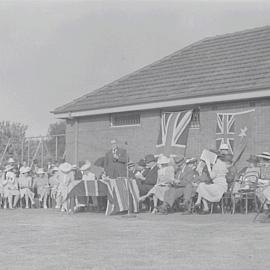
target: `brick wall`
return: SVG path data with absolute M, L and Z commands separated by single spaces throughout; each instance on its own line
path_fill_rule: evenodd
M 93 162 L 98 158 L 103 156 L 110 146 L 110 139 L 117 138 L 121 146 L 127 149 L 132 160 L 136 161 L 148 153 L 155 153 L 155 146 L 159 130 L 160 120 L 160 110 L 153 110 L 141 112 L 141 125 L 132 127 L 110 127 L 110 119 L 108 115 L 94 116 L 82 118 L 78 119 L 78 160 L 90 159 Z M 216 112 L 238 112 L 255 108 L 255 112 L 251 120 L 255 124 L 250 138 L 244 159 L 251 153 L 258 153 L 264 151 L 270 151 L 270 99 L 256 101 L 256 104 L 247 101 L 213 105 L 206 105 L 200 106 L 200 122 L 201 124 L 199 129 L 190 129 L 186 155 L 198 157 L 204 148 L 210 148 L 215 149 L 216 129 Z M 71 119 L 67 123 L 67 159 L 74 164 L 75 156 L 75 130 L 76 124 Z
M 152 111 L 147 111 L 141 112 L 141 122 L 140 126 L 120 127 L 110 127 L 110 119 L 109 115 L 94 116 L 82 118 L 79 119 L 78 124 L 78 161 L 88 159 L 93 162 L 98 158 L 103 156 L 110 147 L 110 141 L 115 137 L 118 141 L 120 146 L 127 149 L 131 160 L 137 161 L 142 157 L 149 153 L 153 153 L 155 150 L 155 146 L 159 129 L 160 121 L 160 110 L 156 110 Z M 75 160 L 75 132 L 76 124 L 72 121 L 67 121 L 67 160 L 73 164 Z

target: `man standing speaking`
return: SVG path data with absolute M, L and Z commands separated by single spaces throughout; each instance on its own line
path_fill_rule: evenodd
M 127 152 L 126 150 L 119 147 L 116 140 L 115 139 L 111 141 L 111 150 L 107 152 L 105 157 L 104 164 L 104 169 L 107 177 L 114 179 L 118 177 L 126 177 L 127 175 L 127 165 L 128 159 Z

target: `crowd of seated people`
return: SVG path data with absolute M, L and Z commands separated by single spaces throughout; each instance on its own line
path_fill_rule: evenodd
M 52 202 L 54 202 L 54 207 L 64 212 L 69 210 L 67 197 L 69 186 L 75 179 L 94 180 L 95 176 L 91 171 L 91 163 L 86 160 L 80 169 L 75 166 L 63 161 L 59 164 L 48 164 L 46 172 L 44 168 L 33 165 L 32 168 L 28 167 L 25 161 L 21 166 L 16 164 L 13 158 L 10 158 L 3 170 L 0 171 L 0 207 L 7 209 L 14 209 L 19 207 L 28 208 L 35 208 L 39 207 L 45 209 L 52 206 Z M 76 204 L 80 203 L 78 200 Z
M 214 164 L 204 161 L 204 166 L 201 172 L 198 172 L 198 162 L 203 162 L 193 158 L 186 158 L 178 156 L 171 158 L 161 155 L 157 157 L 153 155 L 147 155 L 144 160 L 140 160 L 137 167 L 134 163 L 129 163 L 129 177 L 136 179 L 139 188 L 141 205 L 148 204 L 150 199 L 153 204 L 153 208 L 152 213 L 167 214 L 169 210 L 173 208 L 177 200 L 181 199 L 184 210 L 183 214 L 191 214 L 194 210 L 203 214 L 209 213 L 209 203 L 216 203 L 220 202 L 225 193 L 229 192 L 231 197 L 231 201 L 239 196 L 241 198 L 241 191 L 252 191 L 256 192 L 256 196 L 262 203 L 268 197 L 270 200 L 270 189 L 266 188 L 267 185 L 262 188 L 258 184 L 258 179 L 260 179 L 261 167 L 260 163 L 269 163 L 270 155 L 265 159 L 260 158 L 261 155 L 255 156 L 251 155 L 247 162 L 248 166 L 238 171 L 233 161 L 234 157 L 229 152 L 229 148 L 224 143 L 218 151 L 213 151 L 218 156 Z
M 184 214 L 191 214 L 195 212 L 206 214 L 210 212 L 209 207 L 211 203 L 219 203 L 226 193 L 230 192 L 231 200 L 241 205 L 241 197 L 244 191 L 254 191 L 259 202 L 268 210 L 267 200 L 270 200 L 270 168 L 269 177 L 265 185 L 259 185 L 259 179 L 267 177 L 262 177 L 262 167 L 266 171 L 270 165 L 270 153 L 263 153 L 257 156 L 251 155 L 247 162 L 247 166 L 238 171 L 227 145 L 223 144 L 218 151 L 211 150 L 216 156 L 215 162 L 211 163 L 207 160 L 203 160 L 192 157 L 177 156 L 169 157 L 163 155 L 155 156 L 150 153 L 136 163 L 128 162 L 128 178 L 135 179 L 139 190 L 141 210 L 151 208 L 152 214 L 167 214 L 172 210 L 181 208 Z M 55 208 L 64 211 L 69 211 L 67 197 L 70 184 L 76 180 L 98 180 L 92 170 L 91 161 L 86 161 L 78 167 L 63 161 L 59 164 L 49 164 L 46 170 L 34 165 L 31 169 L 25 162 L 20 166 L 15 165 L 15 161 L 11 158 L 1 173 L 0 194 L 0 201 L 1 207 L 13 209 L 17 207 L 36 207 L 49 208 L 51 201 L 55 202 Z M 87 198 L 78 197 L 75 204 L 75 208 L 86 204 Z M 94 206 L 99 207 L 100 203 L 99 198 L 93 197 L 91 199 Z M 106 177 L 104 171 L 98 179 Z

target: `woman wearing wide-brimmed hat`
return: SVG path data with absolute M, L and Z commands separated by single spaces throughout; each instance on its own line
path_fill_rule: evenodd
M 210 176 L 213 182 L 212 184 L 202 183 L 199 184 L 197 189 L 198 197 L 195 207 L 200 207 L 202 200 L 204 208 L 203 209 L 203 213 L 208 213 L 209 209 L 207 201 L 210 202 L 219 202 L 221 199 L 224 193 L 227 191 L 228 187 L 226 179 L 226 175 L 228 171 L 229 166 L 231 166 L 231 164 L 227 158 L 230 158 L 226 155 L 220 155 L 215 163 L 212 169 L 209 162 L 205 162 Z
M 252 186 L 256 185 L 256 183 L 260 176 L 260 169 L 258 166 L 258 158 L 254 155 L 249 155 L 251 156 L 247 159 L 248 167 L 244 168 L 241 172 L 240 174 L 241 184 L 242 187 L 246 186 Z
M 48 209 L 47 202 L 50 193 L 50 189 L 48 176 L 44 170 L 43 168 L 39 168 L 36 173 L 37 175 L 33 182 L 33 186 L 37 189 L 37 193 L 39 198 L 40 203 L 42 203 L 44 209 Z
M 59 184 L 59 176 L 58 171 L 59 173 L 59 168 L 55 166 L 50 169 L 51 176 L 49 178 L 49 183 L 51 191 L 50 194 L 51 200 L 52 198 L 55 202 L 56 201 L 58 188 Z
M 57 197 L 57 203 L 56 208 L 61 208 L 61 211 L 64 212 L 68 212 L 68 192 L 70 183 L 74 181 L 74 175 L 72 171 L 72 165 L 66 162 L 65 162 L 61 164 L 60 163 L 58 175 L 59 183 Z
M 32 177 L 30 176 L 31 168 L 29 167 L 21 167 L 20 171 L 20 175 L 18 179 L 18 183 L 20 188 L 20 193 L 21 199 L 24 198 L 25 198 L 25 204 L 26 204 L 25 208 L 29 209 L 29 200 L 30 198 L 31 202 L 33 206 L 35 204 L 34 199 L 34 194 L 31 190 L 32 186 Z
M 5 169 L 5 172 L 3 176 L 3 181 L 4 197 L 5 201 L 4 208 L 7 208 L 7 201 L 5 200 L 8 200 L 9 208 L 12 209 L 16 207 L 19 199 L 20 194 L 19 191 L 18 183 L 16 175 L 13 170 L 14 170 L 14 166 L 9 164 L 8 164 Z M 13 198 L 14 196 L 14 200 L 13 202 Z
M 153 196 L 154 208 L 152 213 L 157 213 L 158 211 L 157 207 L 158 203 L 158 200 L 164 202 L 164 200 L 165 194 L 170 186 L 174 181 L 174 170 L 173 166 L 170 166 L 170 160 L 168 157 L 161 155 L 163 156 L 160 156 L 157 162 L 157 163 L 159 167 L 158 172 L 158 176 L 156 185 L 144 196 L 143 195 L 140 199 L 141 201 L 145 200 L 148 196 Z

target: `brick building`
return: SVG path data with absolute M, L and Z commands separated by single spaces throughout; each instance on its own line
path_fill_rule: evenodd
M 186 156 L 198 156 L 204 148 L 216 148 L 216 138 L 217 113 L 237 113 L 243 111 L 254 110 L 250 119 L 252 123 L 252 128 L 248 138 L 248 146 L 244 155 L 270 150 L 270 26 L 248 30 L 204 39 L 180 50 L 156 62 L 99 89 L 56 109 L 54 113 L 56 117 L 67 120 L 66 144 L 67 158 L 70 162 L 75 163 L 86 158 L 93 161 L 102 156 L 109 147 L 111 138 L 118 138 L 121 145 L 128 149 L 130 158 L 135 161 L 147 154 L 156 152 L 157 137 L 159 132 L 161 113 L 165 111 L 181 111 L 187 109 L 193 110 L 186 151 Z

